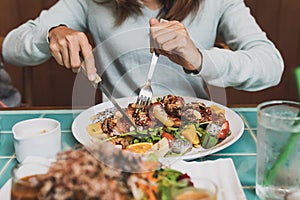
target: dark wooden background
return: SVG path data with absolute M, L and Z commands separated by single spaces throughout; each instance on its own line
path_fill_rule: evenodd
M 298 98 L 294 75 L 294 70 L 296 66 L 300 66 L 300 24 L 298 21 L 300 17 L 300 0 L 245 0 L 246 4 L 251 8 L 251 12 L 255 16 L 258 23 L 267 34 L 270 39 L 274 42 L 282 54 L 285 62 L 285 70 L 282 81 L 278 86 L 258 92 L 248 92 L 240 91 L 230 88 L 226 89 L 227 104 L 256 104 L 266 100 L 277 99 L 297 100 Z M 27 67 L 32 69 L 32 74 L 28 73 L 24 68 L 8 65 L 6 63 L 6 70 L 10 73 L 13 83 L 20 91 L 23 96 L 23 102 L 31 102 L 33 106 L 72 106 L 72 93 L 75 76 L 72 72 L 60 66 L 52 59 L 39 66 Z M 29 19 L 37 17 L 42 9 L 46 9 L 55 3 L 58 0 L 28 0 L 24 1 L 16 0 L 1 0 L 0 9 L 0 36 L 4 36 L 12 29 L 23 23 Z M 32 99 L 26 99 L 26 94 L 29 84 L 28 79 L 32 79 Z

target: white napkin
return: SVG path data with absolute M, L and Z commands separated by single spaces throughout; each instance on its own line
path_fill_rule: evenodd
M 233 162 L 231 158 L 227 158 L 225 159 L 219 159 L 214 161 L 192 162 L 188 162 L 181 160 L 174 162 L 170 167 L 173 169 L 178 170 L 189 175 L 193 182 L 193 177 L 201 177 L 212 180 L 217 184 L 218 188 L 218 200 L 229 200 L 233 199 L 246 200 L 246 197 L 244 193 Z

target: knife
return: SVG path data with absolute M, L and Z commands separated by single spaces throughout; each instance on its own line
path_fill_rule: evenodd
M 123 116 L 127 122 L 129 122 L 131 126 L 133 126 L 135 130 L 137 130 L 137 126 L 136 125 L 128 115 L 121 107 L 114 97 L 111 94 L 103 84 L 102 81 L 101 77 L 97 74 L 95 74 L 95 78 L 94 81 L 91 82 L 92 85 L 97 89 L 97 88 L 101 90 L 115 107 L 118 111 L 120 111 Z M 83 70 L 82 71 L 87 77 L 87 74 L 86 69 L 84 65 L 81 66 L 83 67 L 79 68 Z

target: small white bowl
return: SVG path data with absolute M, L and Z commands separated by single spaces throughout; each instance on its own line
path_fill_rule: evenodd
M 19 122 L 14 125 L 12 129 L 13 134 L 14 138 L 14 144 L 17 160 L 21 162 L 28 156 L 38 156 L 47 158 L 51 159 L 51 158 L 55 159 L 56 155 L 61 149 L 61 129 L 60 124 L 57 120 L 46 118 L 34 118 L 36 119 L 31 119 Z

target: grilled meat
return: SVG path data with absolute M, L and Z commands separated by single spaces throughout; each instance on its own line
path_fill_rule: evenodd
M 168 96 L 165 96 L 161 99 L 159 100 L 163 105 L 167 113 L 172 116 L 181 118 L 182 111 L 185 105 L 185 102 L 183 98 L 179 96 L 170 95 L 166 95 Z
M 210 108 L 210 107 L 205 106 L 205 104 L 200 102 L 191 102 L 193 103 L 189 103 L 186 105 L 186 109 L 183 115 L 186 119 L 192 118 L 193 119 L 195 117 L 191 117 L 190 109 L 193 110 L 198 111 L 201 115 L 201 119 L 200 117 L 198 123 L 210 121 L 212 121 L 212 112 Z M 195 115 L 196 112 L 192 114 Z

